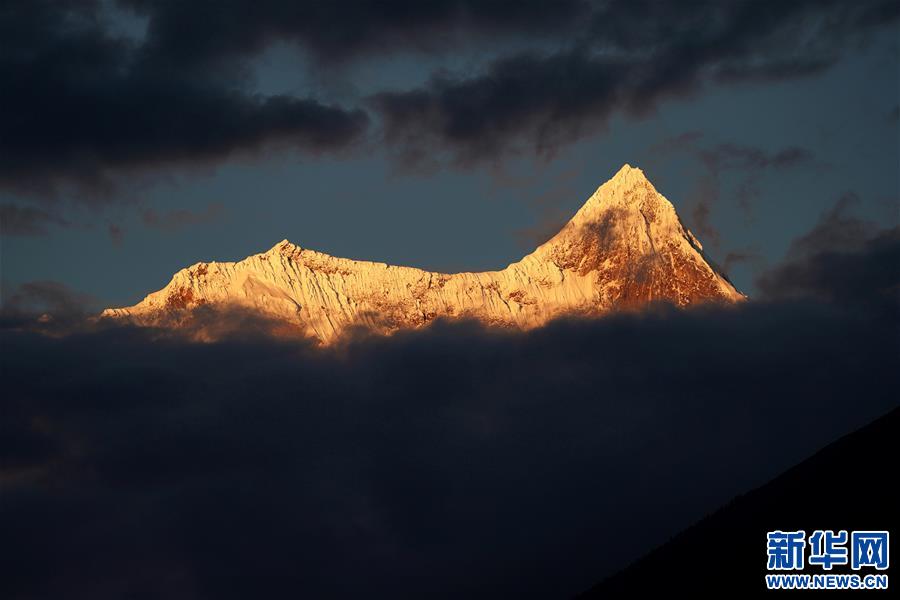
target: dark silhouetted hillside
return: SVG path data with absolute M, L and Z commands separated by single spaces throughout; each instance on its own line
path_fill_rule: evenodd
M 765 485 L 739 497 L 625 569 L 603 581 L 580 596 L 580 600 L 646 594 L 650 597 L 707 591 L 728 595 L 750 592 L 765 593 L 766 532 L 777 529 L 805 529 L 808 533 L 816 529 L 876 530 L 891 529 L 895 534 L 900 501 L 896 461 L 900 453 L 900 409 L 896 409 L 872 423 L 838 440 Z M 823 572 L 814 567 L 806 572 Z M 890 576 L 897 568 L 886 571 Z

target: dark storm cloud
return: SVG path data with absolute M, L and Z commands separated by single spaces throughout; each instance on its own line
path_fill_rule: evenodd
M 328 63 L 399 50 L 435 51 L 448 49 L 461 42 L 458 36 L 467 32 L 483 36 L 508 35 L 564 34 L 581 19 L 591 15 L 590 2 L 578 0 L 561 0 L 550 6 L 539 0 L 435 0 L 427 2 L 412 0 L 388 0 L 375 3 L 358 0 L 337 0 L 330 2 L 277 0 L 229 1 L 217 3 L 214 11 L 208 5 L 157 0 L 126 0 L 120 4 L 133 7 L 149 18 L 148 42 L 151 47 L 175 61 L 215 60 L 225 56 L 257 53 L 274 41 L 293 41 L 308 49 L 318 60 Z M 184 35 L 192 31 L 202 31 L 203 35 Z
M 2 204 L 0 208 L 0 231 L 3 235 L 20 236 L 37 236 L 46 234 L 51 226 L 66 227 L 70 225 L 69 221 L 57 215 L 37 207 L 20 206 L 13 204 Z
M 761 277 L 756 284 L 767 297 L 782 299 L 806 298 L 834 303 L 866 306 L 873 305 L 879 306 L 900 300 L 900 226 L 880 231 L 874 224 L 854 216 L 849 210 L 860 200 L 853 194 L 849 193 L 841 197 L 833 208 L 825 212 L 815 228 L 792 243 L 785 262 Z
M 220 218 L 224 212 L 224 206 L 220 203 L 211 203 L 201 211 L 194 211 L 186 209 L 178 209 L 162 213 L 149 209 L 142 212 L 141 217 L 144 224 L 148 227 L 171 231 L 186 227 L 210 223 Z
M 896 2 L 761 2 L 749 1 L 693 3 L 690 10 L 660 2 L 532 2 L 440 0 L 436 2 L 251 2 L 191 3 L 145 0 L 118 3 L 119 10 L 146 20 L 146 32 L 123 35 L 108 2 L 65 3 L 17 0 L 0 8 L 0 71 L 5 93 L 0 96 L 0 186 L 42 197 L 73 191 L 94 202 L 112 194 L 119 176 L 137 171 L 213 163 L 278 147 L 316 154 L 351 149 L 366 136 L 370 119 L 365 109 L 334 105 L 312 97 L 256 94 L 250 61 L 274 42 L 296 43 L 325 67 L 395 52 L 425 51 L 437 54 L 463 45 L 496 48 L 500 40 L 528 50 L 503 55 L 474 73 L 454 76 L 440 69 L 426 86 L 406 91 L 384 90 L 374 93 L 367 105 L 379 115 L 384 138 L 404 164 L 442 163 L 448 153 L 458 165 L 501 160 L 505 152 L 519 150 L 548 155 L 561 145 L 601 131 L 611 114 L 644 115 L 668 98 L 695 92 L 711 82 L 740 82 L 803 76 L 832 66 L 852 41 L 897 18 Z
M 876 225 L 854 214 L 853 210 L 861 201 L 858 195 L 853 192 L 845 192 L 837 201 L 835 205 L 822 214 L 817 225 L 811 230 L 793 241 L 789 249 L 788 258 L 792 260 L 802 259 L 828 252 L 849 252 L 858 251 L 863 243 L 872 239 L 877 229 Z
M 900 300 L 900 228 L 894 228 L 862 242 L 862 252 L 849 252 L 835 249 L 794 260 L 761 278 L 757 284 L 764 294 L 772 297 L 826 299 L 835 303 L 866 304 L 883 304 Z
M 252 316 L 230 336 L 216 343 L 191 343 L 162 332 L 90 324 L 67 336 L 41 335 L 18 328 L 1 332 L 3 348 L 0 531 L 0 596 L 20 598 L 216 597 L 571 597 L 697 518 L 898 404 L 898 300 L 885 292 L 897 287 L 897 233 L 877 232 L 838 253 L 806 244 L 806 258 L 792 274 L 793 288 L 806 290 L 785 300 L 781 288 L 770 286 L 771 296 L 736 307 L 675 312 L 667 309 L 595 320 L 563 320 L 529 332 L 486 330 L 472 323 L 444 324 L 387 338 L 352 340 L 338 349 L 322 351 L 298 342 L 265 337 L 265 324 Z
M 0 11 L 0 75 L 5 89 L 0 98 L 0 185 L 42 197 L 54 195 L 67 185 L 74 185 L 93 201 L 111 189 L 115 172 L 134 168 L 212 162 L 236 155 L 258 152 L 274 144 L 312 154 L 344 150 L 366 130 L 367 118 L 363 112 L 321 103 L 311 98 L 257 95 L 247 88 L 240 63 L 215 66 L 182 64 L 125 38 L 113 36 L 104 28 L 97 2 L 63 3 L 30 0 L 4 3 Z M 196 31 L 185 38 L 203 38 Z
M 449 149 L 456 165 L 498 160 L 504 151 L 531 151 L 548 156 L 560 145 L 586 137 L 602 129 L 613 112 L 639 116 L 653 111 L 662 100 L 695 92 L 709 82 L 729 83 L 794 78 L 820 72 L 837 62 L 845 45 L 861 34 L 897 19 L 898 11 L 894 2 L 748 2 L 691 3 L 690 9 L 668 2 L 615 2 L 603 4 L 592 14 L 590 31 L 569 33 L 569 47 L 553 54 L 530 52 L 497 60 L 478 75 L 455 76 L 439 73 L 424 87 L 403 92 L 387 92 L 375 95 L 370 102 L 383 118 L 386 141 L 396 147 L 398 157 L 412 166 L 434 160 L 434 148 Z
M 552 152 L 559 144 L 595 132 L 618 103 L 621 83 L 629 77 L 627 65 L 599 62 L 588 58 L 580 49 L 547 57 L 529 54 L 502 59 L 492 64 L 485 75 L 460 80 L 443 74 L 436 76 L 426 88 L 404 92 L 386 92 L 372 97 L 371 102 L 383 119 L 386 141 L 397 149 L 399 160 L 416 167 L 437 149 L 450 148 L 457 164 L 466 165 L 483 160 L 500 160 L 510 144 L 523 136 L 529 137 L 538 153 Z

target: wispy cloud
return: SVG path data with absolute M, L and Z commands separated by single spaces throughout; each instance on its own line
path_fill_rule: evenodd
M 649 149 L 652 155 L 662 157 L 678 155 L 694 157 L 704 168 L 705 173 L 698 181 L 692 197 L 693 205 L 691 210 L 692 226 L 715 246 L 719 245 L 720 235 L 712 223 L 713 208 L 719 203 L 721 194 L 720 188 L 722 174 L 731 171 L 741 175 L 736 190 L 737 205 L 749 215 L 753 204 L 760 196 L 760 180 L 767 171 L 786 171 L 791 169 L 824 168 L 828 166 L 817 162 L 813 150 L 799 146 L 790 146 L 775 150 L 768 150 L 754 146 L 729 142 L 706 144 L 704 133 L 697 131 L 689 131 L 660 141 Z
M 71 225 L 70 221 L 58 215 L 41 208 L 17 205 L 9 203 L 0 205 L 0 229 L 3 235 L 18 236 L 35 236 L 46 235 L 51 227 L 67 227 Z
M 141 213 L 142 222 L 148 227 L 166 231 L 172 231 L 187 227 L 211 223 L 221 218 L 225 211 L 223 203 L 210 203 L 202 211 L 195 211 L 187 209 L 177 209 L 161 213 L 149 208 Z

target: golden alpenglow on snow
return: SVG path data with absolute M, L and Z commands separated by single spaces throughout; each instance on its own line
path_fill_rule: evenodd
M 102 316 L 129 319 L 140 325 L 163 325 L 176 323 L 197 307 L 249 309 L 294 325 L 324 343 L 332 342 L 350 327 L 363 327 L 380 333 L 423 326 L 437 318 L 473 318 L 489 324 L 530 328 L 565 314 L 600 314 L 621 309 L 632 309 L 661 300 L 681 307 L 707 301 L 736 302 L 745 297 L 704 259 L 700 242 L 683 226 L 672 204 L 653 187 L 640 169 L 624 166 L 595 192 L 560 232 L 527 256 L 499 271 L 448 274 L 380 263 L 339 258 L 295 245 L 284 239 L 268 251 L 237 262 L 201 262 L 177 272 L 169 284 L 132 307 L 104 310 Z

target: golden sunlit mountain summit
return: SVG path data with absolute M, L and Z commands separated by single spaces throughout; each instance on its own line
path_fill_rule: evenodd
M 283 240 L 267 251 L 237 262 L 198 263 L 176 273 L 169 284 L 132 307 L 107 309 L 101 316 L 130 320 L 141 325 L 174 325 L 198 307 L 249 309 L 300 327 L 304 333 L 324 343 L 332 342 L 350 327 L 362 327 L 381 333 L 420 327 L 437 318 L 473 318 L 492 325 L 534 327 L 565 314 L 591 315 L 641 307 L 660 300 L 681 307 L 709 301 L 736 302 L 745 297 L 704 258 L 701 244 L 681 222 L 672 204 L 653 187 L 640 169 L 625 165 L 593 194 L 562 230 L 527 256 L 499 271 L 446 274 L 407 267 L 333 257 Z

